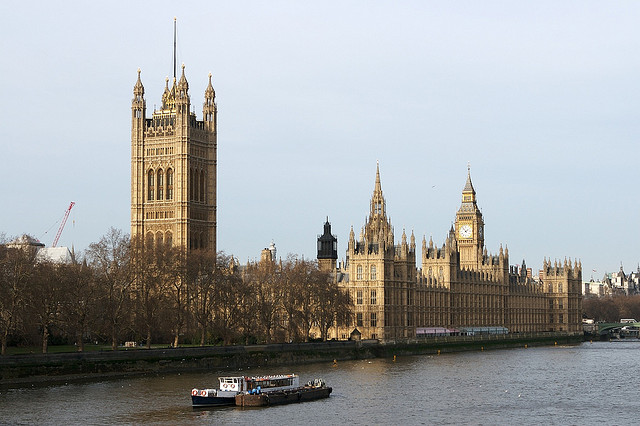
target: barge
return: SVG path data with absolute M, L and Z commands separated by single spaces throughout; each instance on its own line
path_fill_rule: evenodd
M 197 408 L 236 405 L 241 406 L 260 406 L 284 404 L 314 400 L 328 397 L 333 389 L 327 386 L 322 379 L 316 379 L 301 387 L 299 383 L 299 376 L 295 374 L 288 374 L 284 375 L 275 375 L 252 377 L 241 376 L 219 377 L 219 389 L 201 389 L 193 388 L 191 394 L 193 407 Z
M 301 402 L 315 400 L 329 397 L 333 389 L 327 386 L 321 379 L 317 379 L 309 382 L 305 386 L 301 386 L 277 391 L 257 392 L 241 392 L 235 396 L 235 405 L 243 407 L 251 407 L 277 405 Z

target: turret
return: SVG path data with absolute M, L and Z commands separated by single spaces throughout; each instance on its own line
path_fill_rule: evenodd
M 178 120 L 182 120 L 182 125 L 184 126 L 188 125 L 189 121 L 190 99 L 188 92 L 189 86 L 185 76 L 185 67 L 183 63 L 182 68 L 182 73 L 180 79 L 175 87 L 175 102 Z
M 205 124 L 205 128 L 210 132 L 216 132 L 217 122 L 217 106 L 215 102 L 215 91 L 212 85 L 212 75 L 213 74 L 209 73 L 209 80 L 208 85 L 205 91 L 204 101 L 203 108 L 203 120 Z
M 137 70 L 138 75 L 137 80 L 134 86 L 133 92 L 132 107 L 132 122 L 134 131 L 137 130 L 144 130 L 142 129 L 136 129 L 136 126 L 143 127 L 145 115 L 146 105 L 144 97 L 144 88 L 140 78 L 141 70 L 139 69 Z
M 416 247 L 415 236 L 413 231 L 412 229 L 410 240 L 410 251 L 415 252 Z
M 327 217 L 327 219 L 324 225 L 324 233 L 317 238 L 317 257 L 320 270 L 331 271 L 335 270 L 337 258 L 338 258 L 337 249 L 337 237 L 331 234 L 331 225 Z

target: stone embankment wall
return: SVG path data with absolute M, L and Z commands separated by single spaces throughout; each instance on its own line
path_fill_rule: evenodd
M 583 340 L 583 336 L 557 333 L 520 334 L 519 335 L 436 337 L 409 341 L 380 343 L 376 341 L 333 341 L 327 342 L 237 346 L 195 347 L 186 348 L 146 349 L 139 348 L 114 351 L 86 352 L 0 356 L 0 387 L 21 386 L 26 384 L 58 382 L 134 375 L 168 373 L 182 371 L 235 370 L 250 367 L 264 367 L 382 357 L 392 357 L 396 355 L 413 355 L 559 344 L 574 344 Z

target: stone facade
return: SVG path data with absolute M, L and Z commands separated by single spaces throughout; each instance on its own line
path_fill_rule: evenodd
M 179 82 L 174 78 L 170 88 L 168 78 L 162 98 L 162 108 L 154 111 L 151 118 L 146 118 L 146 103 L 139 69 L 138 78 L 133 90 L 131 140 L 131 237 L 144 236 L 146 242 L 166 242 L 185 249 L 208 249 L 216 251 L 216 183 L 217 161 L 217 110 L 214 91 L 209 74 L 209 82 L 204 94 L 203 121 L 197 120 L 191 109 L 188 83 L 185 77 L 184 64 Z
M 422 243 L 421 269 L 416 269 L 416 246 L 413 232 L 408 242 L 404 230 L 399 245 L 394 245 L 394 230 L 387 216 L 386 204 L 382 191 L 378 166 L 369 215 L 357 241 L 352 227 L 348 243 L 345 279 L 339 284 L 349 292 L 353 301 L 354 323 L 337 328 L 334 335 L 338 338 L 347 338 L 354 329 L 358 329 L 364 339 L 392 340 L 416 337 L 416 329 L 427 327 L 438 327 L 459 331 L 475 328 L 506 328 L 511 332 L 533 332 L 554 331 L 577 332 L 581 330 L 581 296 L 582 268 L 579 262 L 552 263 L 545 259 L 543 268 L 537 277 L 533 277 L 531 271 L 523 261 L 522 266 L 510 266 L 508 249 L 500 247 L 498 254 L 489 254 L 484 244 L 484 223 L 469 173 L 462 194 L 462 201 L 454 223 L 442 247 L 436 247 L 430 238 L 428 245 L 424 237 Z

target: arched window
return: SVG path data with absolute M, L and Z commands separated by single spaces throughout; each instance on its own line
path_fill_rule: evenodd
M 154 200 L 154 174 L 153 170 L 149 170 L 147 176 L 148 174 L 148 200 L 150 201 Z
M 189 199 L 192 200 L 194 199 L 194 183 L 195 185 L 194 178 L 194 174 L 193 169 L 190 169 L 189 180 Z
M 356 279 L 358 280 L 362 280 L 363 278 L 363 270 L 362 265 L 358 265 L 357 268 L 357 275 Z
M 200 174 L 200 200 L 201 202 L 205 202 L 205 184 L 204 171 L 201 171 Z
M 376 280 L 377 278 L 377 273 L 376 266 L 374 265 L 372 265 L 370 269 L 370 279 L 372 280 Z
M 172 200 L 173 198 L 173 171 L 171 168 L 167 169 L 167 184 L 166 199 L 168 200 Z
M 165 240 L 166 244 L 170 247 L 172 246 L 172 235 L 171 231 L 167 231 L 165 234 Z
M 149 247 L 153 246 L 154 238 L 154 236 L 152 232 L 149 232 L 146 234 L 145 245 Z
M 156 245 L 161 246 L 163 243 L 163 235 L 160 231 L 156 233 Z
M 159 200 L 163 200 L 164 198 L 164 175 L 162 169 L 159 169 L 157 173 L 157 199 Z

